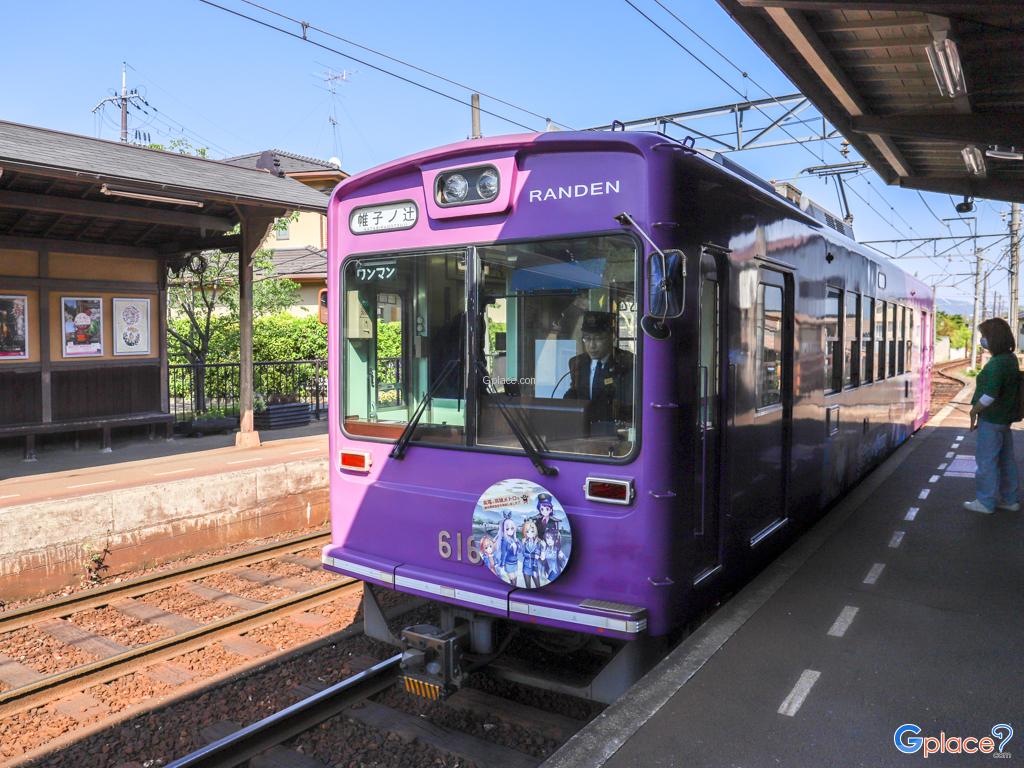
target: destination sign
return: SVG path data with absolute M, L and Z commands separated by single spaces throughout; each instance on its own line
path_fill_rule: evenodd
M 350 231 L 354 234 L 363 234 L 411 229 L 416 223 L 418 218 L 418 209 L 413 201 L 403 201 L 356 208 L 350 213 Z

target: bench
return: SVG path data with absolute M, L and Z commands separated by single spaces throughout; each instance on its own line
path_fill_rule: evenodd
M 14 425 L 0 427 L 0 437 L 6 437 L 23 435 L 25 438 L 24 461 L 36 461 L 35 439 L 36 435 L 101 430 L 101 452 L 111 452 L 111 430 L 117 427 L 140 426 L 148 425 L 150 429 L 150 439 L 154 438 L 157 425 L 164 425 L 166 438 L 171 438 L 173 431 L 174 415 L 161 412 L 150 412 L 126 415 L 65 420 L 55 422 Z

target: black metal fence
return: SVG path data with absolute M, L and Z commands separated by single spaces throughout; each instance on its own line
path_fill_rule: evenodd
M 188 421 L 200 415 L 237 416 L 239 412 L 239 363 L 210 363 L 203 365 L 176 364 L 168 366 L 170 411 L 178 421 Z M 296 361 L 262 361 L 253 363 L 254 390 L 257 396 L 267 402 L 273 399 L 308 403 L 314 417 L 320 419 L 327 409 L 327 361 L 323 359 Z

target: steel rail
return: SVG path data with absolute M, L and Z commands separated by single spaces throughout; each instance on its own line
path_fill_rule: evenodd
M 190 650 L 182 647 L 191 644 L 200 646 L 210 642 L 211 637 L 228 629 L 237 632 L 265 622 L 278 614 L 290 612 L 302 604 L 316 601 L 316 605 L 334 599 L 333 592 L 361 586 L 361 582 L 355 579 L 330 583 L 271 602 L 250 611 L 245 611 L 188 631 L 157 640 L 121 653 L 42 678 L 26 685 L 0 692 L 0 714 L 4 714 L 9 705 L 16 702 L 24 704 L 29 697 L 52 696 L 55 690 L 77 684 L 98 684 L 104 680 L 92 679 L 101 673 L 108 672 L 107 678 L 112 679 L 125 672 L 120 671 L 115 675 L 108 674 L 113 670 L 151 656 L 153 663 Z
M 46 618 L 61 617 L 80 610 L 105 606 L 114 600 L 138 596 L 159 589 L 167 583 L 190 579 L 272 558 L 275 554 L 288 553 L 295 549 L 305 549 L 318 539 L 329 540 L 330 533 L 311 533 L 283 542 L 273 543 L 166 571 L 150 574 L 116 584 L 111 584 L 69 595 L 55 600 L 38 603 L 0 614 L 0 633 L 12 631 Z
M 267 749 L 280 744 L 312 728 L 337 714 L 355 702 L 387 688 L 397 680 L 402 654 L 397 654 L 363 671 L 310 696 L 168 764 L 165 768 L 229 768 L 244 763 Z

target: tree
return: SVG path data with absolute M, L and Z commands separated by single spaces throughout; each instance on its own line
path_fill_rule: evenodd
M 171 322 L 167 325 L 169 341 L 177 347 L 173 352 L 184 357 L 193 368 L 196 411 L 205 411 L 205 365 L 209 356 L 211 339 L 219 325 L 227 325 L 237 330 L 239 321 L 238 254 L 209 251 L 191 265 L 168 280 L 168 314 L 188 319 L 187 328 Z M 272 253 L 265 249 L 258 249 L 253 256 L 254 270 L 260 276 L 253 283 L 253 317 L 275 314 L 294 304 L 298 297 L 299 286 L 294 281 L 273 277 Z M 286 218 L 274 225 L 283 228 L 288 223 Z
M 936 312 L 936 336 L 949 336 L 951 348 L 959 349 L 966 348 L 969 343 L 971 333 L 970 328 L 964 318 L 959 315 L 948 314 L 941 311 Z

